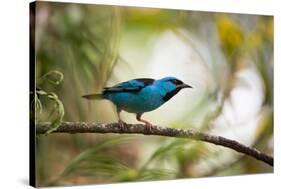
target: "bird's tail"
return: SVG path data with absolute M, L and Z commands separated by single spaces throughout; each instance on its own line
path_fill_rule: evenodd
M 83 95 L 82 97 L 87 99 L 90 100 L 94 100 L 103 99 L 103 95 L 101 94 L 89 94 L 87 95 Z

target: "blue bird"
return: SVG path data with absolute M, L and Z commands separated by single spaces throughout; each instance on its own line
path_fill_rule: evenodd
M 119 124 L 123 129 L 125 122 L 121 121 L 120 114 L 122 110 L 127 112 L 136 114 L 136 119 L 141 122 L 145 123 L 149 131 L 153 126 L 151 123 L 141 118 L 142 114 L 156 109 L 172 98 L 175 95 L 183 88 L 193 88 L 174 77 L 166 77 L 158 80 L 147 78 L 143 78 L 135 79 L 123 82 L 115 85 L 111 87 L 105 87 L 101 94 L 92 94 L 81 96 L 87 99 L 106 99 L 111 101 L 116 106 L 117 110 Z

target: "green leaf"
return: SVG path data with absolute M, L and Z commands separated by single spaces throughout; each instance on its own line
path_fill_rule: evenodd
M 149 164 L 154 160 L 158 158 L 159 159 L 166 157 L 170 154 L 176 151 L 177 149 L 178 148 L 183 145 L 186 144 L 186 141 L 181 139 L 175 139 L 170 143 L 166 145 L 164 145 L 157 149 L 150 157 L 147 162 L 143 165 L 142 169 L 145 169 L 148 165 Z
M 107 139 L 103 140 L 99 142 L 93 147 L 81 153 L 72 160 L 66 167 L 60 176 L 60 178 L 73 174 L 79 169 L 81 174 L 83 170 L 84 172 L 85 173 L 89 173 L 89 169 L 90 170 L 92 175 L 99 175 L 99 173 L 108 174 L 106 175 L 116 174 L 116 171 L 121 170 L 125 170 L 129 168 L 116 160 L 110 157 L 103 155 L 102 155 L 100 151 L 106 149 L 116 147 L 116 145 L 127 143 L 130 139 L 131 141 L 131 137 L 113 137 L 115 138 Z
M 42 80 L 45 80 L 54 85 L 59 85 L 62 81 L 64 77 L 62 73 L 61 72 L 56 70 L 51 70 L 53 71 L 50 71 L 45 74 L 40 78 L 39 77 L 39 81 L 37 82 L 42 82 Z
M 46 134 L 50 134 L 50 133 L 55 131 L 59 127 L 61 123 L 65 113 L 64 108 L 64 106 L 62 102 L 54 92 L 47 92 L 41 89 L 36 89 L 35 100 L 34 98 L 35 104 L 35 108 L 37 113 L 41 114 L 43 107 L 43 106 L 40 100 L 39 101 L 39 96 L 43 96 L 54 102 L 53 105 L 50 116 L 51 114 L 52 116 L 54 112 L 55 113 L 55 117 L 51 123 L 51 125 L 50 123 L 51 129 L 46 132 Z M 63 74 L 60 72 L 56 70 L 52 70 L 54 71 L 50 71 L 44 75 L 40 78 L 38 80 L 39 83 L 45 80 L 52 84 L 57 85 L 61 83 L 63 79 Z M 38 121 L 38 116 L 37 119 Z
M 150 169 L 143 171 L 141 174 L 139 179 L 142 180 L 147 180 L 164 179 L 171 179 L 176 178 L 177 172 L 175 171 L 164 169 Z
M 55 119 L 51 122 L 50 127 L 51 125 L 51 129 L 46 132 L 46 134 L 50 134 L 50 133 L 55 131 L 60 125 L 64 116 L 64 108 L 63 104 L 59 98 L 58 98 L 56 94 L 51 92 L 52 93 L 48 93 L 47 97 L 55 102 L 54 105 L 53 109 L 55 110 L 57 115 Z

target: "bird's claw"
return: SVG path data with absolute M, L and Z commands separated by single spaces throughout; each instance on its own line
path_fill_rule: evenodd
M 146 130 L 149 134 L 154 126 L 150 123 L 148 122 L 147 122 L 146 122 L 145 126 L 146 124 Z
M 120 129 L 123 131 L 124 131 L 126 123 L 124 121 L 120 120 L 118 121 Z

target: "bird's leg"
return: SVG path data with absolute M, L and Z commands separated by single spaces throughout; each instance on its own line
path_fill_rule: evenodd
M 150 131 L 151 131 L 151 129 L 153 126 L 151 123 L 141 118 L 142 114 L 137 114 L 136 117 L 137 120 L 141 122 L 145 123 L 146 127 L 147 130 Z
M 119 125 L 122 131 L 123 129 L 124 131 L 124 126 L 126 123 L 125 122 L 121 120 L 121 118 L 120 114 L 122 110 L 121 109 L 117 109 L 118 121 Z

